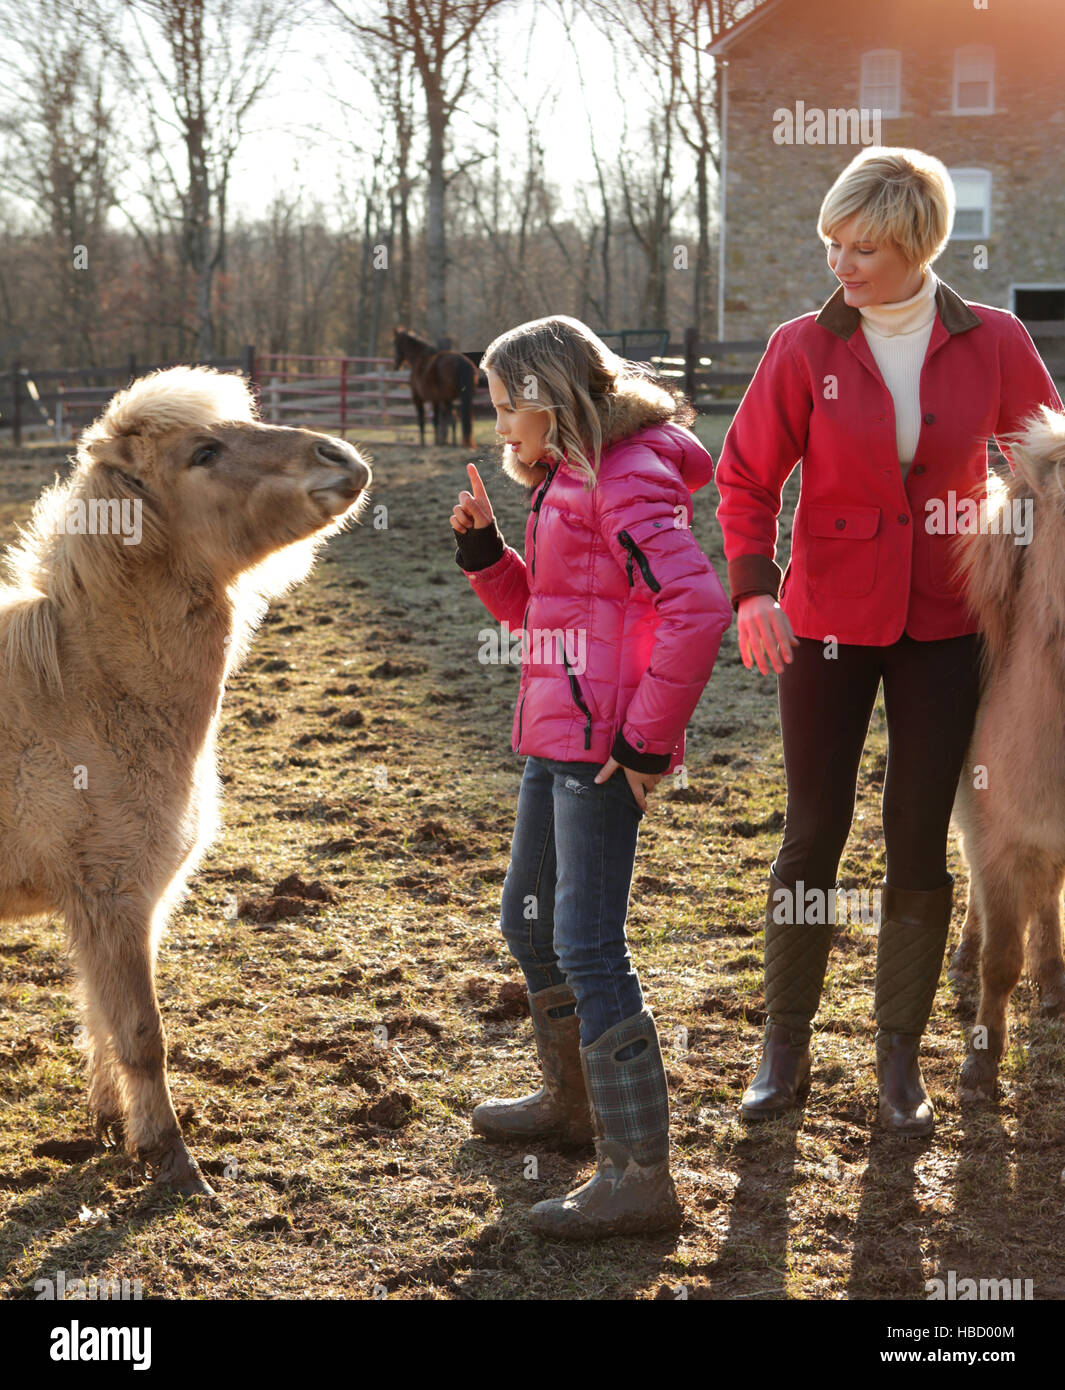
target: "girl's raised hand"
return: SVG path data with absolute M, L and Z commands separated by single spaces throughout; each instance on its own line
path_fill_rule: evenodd
M 472 527 L 478 529 L 490 526 L 493 519 L 493 511 L 483 483 L 475 464 L 469 462 L 467 469 L 473 492 L 463 491 L 459 493 L 459 501 L 453 510 L 450 524 L 455 531 L 463 533 Z

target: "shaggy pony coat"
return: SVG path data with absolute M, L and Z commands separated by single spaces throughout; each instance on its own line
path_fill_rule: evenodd
M 951 977 L 959 982 L 980 962 L 981 999 L 962 1076 L 963 1090 L 990 1096 L 1007 1036 L 1006 1006 L 1024 966 L 1027 924 L 1029 967 L 1038 985 L 1043 1013 L 1059 1016 L 1065 1009 L 1065 966 L 1062 959 L 1060 896 L 1065 874 L 1065 603 L 1065 415 L 1042 406 L 1011 449 L 1015 472 L 1008 480 L 989 479 L 986 530 L 967 535 L 959 548 L 959 572 L 984 634 L 983 692 L 968 756 L 960 779 L 955 812 L 970 870 L 970 898 L 962 942 L 952 964 Z M 1030 544 L 1015 544 L 1017 507 L 1030 509 L 1033 525 Z
M 307 576 L 320 542 L 354 514 L 370 472 L 351 446 L 317 433 L 259 425 L 249 387 L 240 377 L 181 367 L 141 379 L 119 394 L 81 438 L 72 474 L 43 493 L 19 542 L 4 556 L 8 578 L 0 597 L 0 919 L 62 913 L 77 968 L 90 1040 L 90 1103 L 101 1138 L 123 1133 L 130 1152 L 157 1167 L 159 1179 L 188 1192 L 210 1193 L 181 1136 L 166 1080 L 166 1045 L 152 977 L 160 935 L 186 881 L 216 830 L 219 786 L 215 766 L 215 735 L 226 676 L 240 660 L 270 598 Z M 114 523 L 123 517 L 137 516 L 135 539 Z

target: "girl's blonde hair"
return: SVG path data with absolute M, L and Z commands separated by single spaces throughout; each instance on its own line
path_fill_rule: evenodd
M 544 445 L 544 454 L 555 461 L 565 457 L 590 486 L 594 486 L 604 444 L 612 440 L 613 428 L 623 402 L 629 403 L 634 396 L 658 411 L 669 410 L 680 423 L 688 423 L 695 414 L 670 392 L 652 382 L 643 368 L 617 355 L 582 322 L 566 315 L 553 315 L 524 323 L 496 337 L 481 358 L 481 368 L 494 370 L 505 387 L 511 408 L 543 409 L 551 414 Z
M 940 255 L 950 235 L 955 213 L 955 193 L 949 174 L 940 160 L 917 149 L 898 147 L 870 147 L 860 152 L 837 178 L 823 200 L 817 226 L 819 237 L 827 243 L 837 227 L 859 214 L 859 235 L 875 242 L 892 241 L 910 265 L 923 269 Z

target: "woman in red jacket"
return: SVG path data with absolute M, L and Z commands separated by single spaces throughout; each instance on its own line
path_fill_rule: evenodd
M 492 342 L 483 359 L 504 449 L 504 470 L 533 489 L 523 557 L 504 543 L 476 467 L 469 467 L 473 491 L 461 493 L 451 519 L 458 546 L 456 558 L 483 603 L 508 632 L 521 632 L 521 678 L 513 729 L 513 750 L 527 755 L 501 909 L 501 931 L 524 974 L 544 1079 L 538 1094 L 514 1101 L 487 1100 L 474 1110 L 473 1129 L 488 1138 L 575 1148 L 597 1142 L 596 1176 L 564 1198 L 538 1203 L 530 1213 L 533 1230 L 555 1238 L 584 1239 L 676 1228 L 681 1215 L 668 1165 L 668 1091 L 654 1019 L 646 1005 L 625 942 L 625 921 L 638 833 L 649 789 L 683 761 L 684 729 L 710 675 L 731 612 L 714 570 L 690 533 L 691 494 L 711 479 L 712 459 L 681 421 L 692 417 L 670 395 L 634 373 L 579 321 L 557 315 L 522 325 Z
M 887 864 L 881 899 L 875 994 L 879 1118 L 896 1133 L 928 1134 L 935 1120 L 918 1064 L 919 1042 L 932 1008 L 951 917 L 953 881 L 945 866 L 951 808 L 979 698 L 978 626 L 953 575 L 951 545 L 958 502 L 987 478 L 987 437 L 1010 435 L 1041 403 L 1061 408 L 1057 392 L 1023 325 L 1009 312 L 963 301 L 930 270 L 951 232 L 954 192 L 942 163 L 916 150 L 875 148 L 861 152 L 836 180 L 822 204 L 817 228 L 840 286 L 822 309 L 777 328 L 727 435 L 717 470 L 721 522 L 742 660 L 776 672 L 787 785 L 785 837 L 771 870 L 765 929 L 766 1030 L 760 1067 L 741 1104 L 741 1116 L 753 1122 L 793 1107 L 809 1090 L 811 1022 L 818 1007 L 835 920 L 835 876 L 852 821 L 857 773 L 873 705 L 883 680 L 889 745 L 882 809 Z M 800 460 L 802 475 L 789 564 L 782 578 L 774 559 L 782 486 Z

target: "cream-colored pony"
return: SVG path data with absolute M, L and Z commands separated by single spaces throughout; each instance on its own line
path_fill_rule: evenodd
M 371 471 L 351 446 L 320 433 L 260 424 L 244 380 L 199 368 L 175 368 L 133 382 L 82 435 L 72 475 L 42 494 L 19 543 L 4 556 L 8 575 L 0 601 L 0 920 L 62 913 L 81 985 L 90 1040 L 90 1105 L 102 1140 L 124 1133 L 127 1150 L 156 1170 L 158 1180 L 187 1193 L 212 1194 L 180 1133 L 166 1078 L 166 1043 L 153 980 L 157 947 L 169 913 L 216 828 L 215 734 L 226 676 L 241 658 L 269 599 L 307 576 L 319 545 L 358 512 Z
M 970 896 L 962 941 L 951 964 L 950 978 L 963 984 L 979 964 L 981 992 L 979 1009 L 962 1075 L 962 1091 L 989 1098 L 995 1092 L 998 1066 L 1007 1038 L 1006 1007 L 1024 966 L 1027 925 L 1029 969 L 1038 986 L 1042 1013 L 1057 1016 L 1065 1012 L 1065 986 L 1060 913 L 1062 883 L 1065 879 L 1065 415 L 1042 407 L 1011 451 L 1016 472 L 1007 480 L 991 479 L 988 501 L 989 532 L 969 534 L 959 547 L 960 571 L 984 633 L 984 688 L 954 810 L 970 872 Z M 1029 508 L 1033 523 L 1030 544 L 1015 544 L 1017 505 Z M 1011 525 L 1004 525 L 1006 507 L 1011 508 Z

